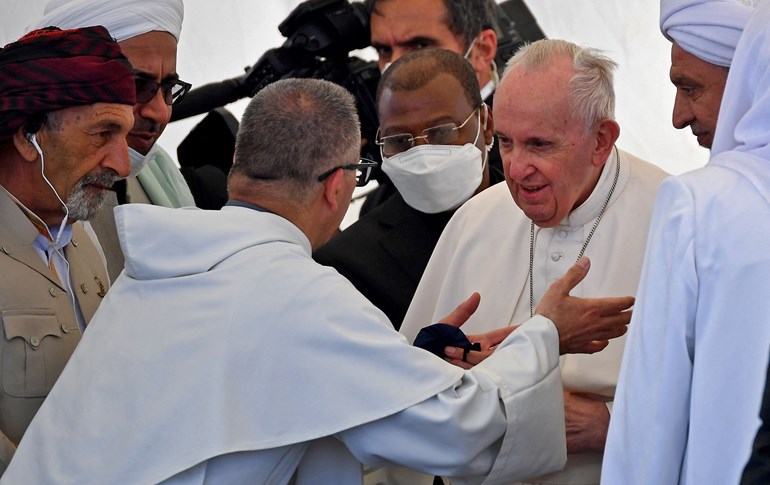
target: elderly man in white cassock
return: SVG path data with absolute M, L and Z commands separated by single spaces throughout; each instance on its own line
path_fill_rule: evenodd
M 45 6 L 43 17 L 28 29 L 53 25 L 64 29 L 103 24 L 119 43 L 123 52 L 134 67 L 137 97 L 134 113 L 135 124 L 128 138 L 131 173 L 124 183 L 117 184 L 95 219 L 91 222 L 105 255 L 110 279 L 114 281 L 124 266 L 124 257 L 119 245 L 113 211 L 115 206 L 124 203 L 146 203 L 168 207 L 195 206 L 192 194 L 176 164 L 156 143 L 171 118 L 172 103 L 179 101 L 190 88 L 190 84 L 181 81 L 176 71 L 177 46 L 182 26 L 184 9 L 182 0 L 53 0 Z
M 770 181 L 770 2 L 764 2 L 753 12 L 735 51 L 723 98 L 710 161 L 706 167 L 665 181 L 657 196 L 641 284 L 629 333 L 607 445 L 602 482 L 609 485 L 660 484 L 737 484 L 750 454 L 759 419 L 770 345 Z M 711 19 L 716 26 L 726 20 L 716 8 Z
M 515 325 L 529 318 L 548 286 L 584 254 L 591 256 L 592 272 L 574 291 L 576 296 L 591 297 L 634 294 L 637 288 L 655 190 L 666 175 L 662 170 L 614 147 L 620 128 L 614 120 L 614 95 L 612 73 L 615 63 L 594 50 L 563 41 L 551 39 L 529 44 L 510 60 L 496 94 L 494 110 L 495 127 L 503 160 L 506 184 L 498 184 L 469 200 L 455 213 L 441 237 L 416 292 L 400 331 L 413 340 L 423 321 L 437 321 L 461 296 L 477 290 L 482 296 L 480 308 L 463 327 L 470 332 L 482 332 L 503 324 Z M 624 342 L 616 338 L 605 350 L 592 355 L 569 355 L 561 358 L 567 428 L 568 461 L 565 470 L 547 477 L 531 478 L 534 483 L 565 484 L 598 484 L 602 454 Z
M 220 211 L 165 208 L 133 203 L 115 209 L 127 266 L 104 301 L 78 348 L 26 433 L 1 483 L 144 483 L 358 484 L 362 483 L 362 462 L 373 467 L 396 463 L 427 472 L 457 476 L 458 483 L 499 483 L 561 467 L 565 459 L 565 427 L 558 359 L 559 352 L 594 351 L 624 332 L 633 298 L 613 298 L 600 302 L 570 297 L 567 292 L 586 275 L 587 258 L 572 267 L 568 276 L 550 288 L 536 316 L 514 331 L 471 337 L 493 354 L 473 369 L 463 370 L 422 349 L 407 345 L 384 315 L 335 270 L 315 264 L 310 253 L 335 233 L 348 207 L 355 187 L 366 183 L 373 167 L 360 160 L 360 127 L 353 96 L 341 87 L 321 79 L 288 79 L 268 85 L 251 100 L 240 125 L 229 183 L 230 202 Z M 479 303 L 475 294 L 443 321 L 459 325 Z

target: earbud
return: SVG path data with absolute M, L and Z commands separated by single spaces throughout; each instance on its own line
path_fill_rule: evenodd
M 26 139 L 31 143 L 35 144 L 36 142 L 36 137 L 35 133 L 30 132 L 26 132 Z

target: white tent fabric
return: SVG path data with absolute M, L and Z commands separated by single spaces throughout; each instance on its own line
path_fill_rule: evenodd
M 568 2 L 557 0 L 525 0 L 546 35 L 602 49 L 621 65 L 616 75 L 617 101 L 616 115 L 621 127 L 619 146 L 673 173 L 680 173 L 705 165 L 709 151 L 699 147 L 689 130 L 675 130 L 671 125 L 674 90 L 668 79 L 670 60 L 670 44 L 661 34 L 659 28 L 659 0 L 575 0 Z M 185 20 L 178 55 L 178 71 L 183 79 L 198 86 L 240 75 L 245 67 L 252 65 L 267 49 L 280 46 L 284 39 L 276 27 L 300 1 L 296 0 L 277 0 L 269 2 L 253 2 L 245 0 L 224 0 L 217 2 L 202 0 L 185 0 Z M 0 45 L 19 38 L 25 27 L 41 16 L 46 0 L 1 0 L 0 29 Z M 176 147 L 202 116 L 170 124 L 160 141 L 162 146 L 175 155 Z M 227 106 L 239 118 L 249 100 L 242 100 Z M 373 58 L 373 52 L 365 51 L 361 55 Z

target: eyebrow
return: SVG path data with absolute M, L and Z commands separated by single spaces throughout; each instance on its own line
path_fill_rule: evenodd
M 140 78 L 153 81 L 157 78 L 154 74 L 148 72 L 137 70 L 133 71 L 134 76 Z M 161 80 L 161 82 L 172 81 L 177 81 L 180 79 L 179 74 L 175 72 L 170 74 Z

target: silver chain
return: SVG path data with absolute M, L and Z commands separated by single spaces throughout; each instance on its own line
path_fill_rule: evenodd
M 616 158 L 616 169 L 612 185 L 605 199 L 598 215 L 591 229 L 588 234 L 576 259 L 577 262 L 584 254 L 592 237 L 598 226 L 613 194 L 619 178 L 620 164 L 619 153 L 617 147 L 614 147 Z M 534 256 L 534 241 L 535 239 L 534 224 L 531 220 L 530 227 L 529 281 L 530 317 L 534 316 L 534 299 L 533 278 Z

